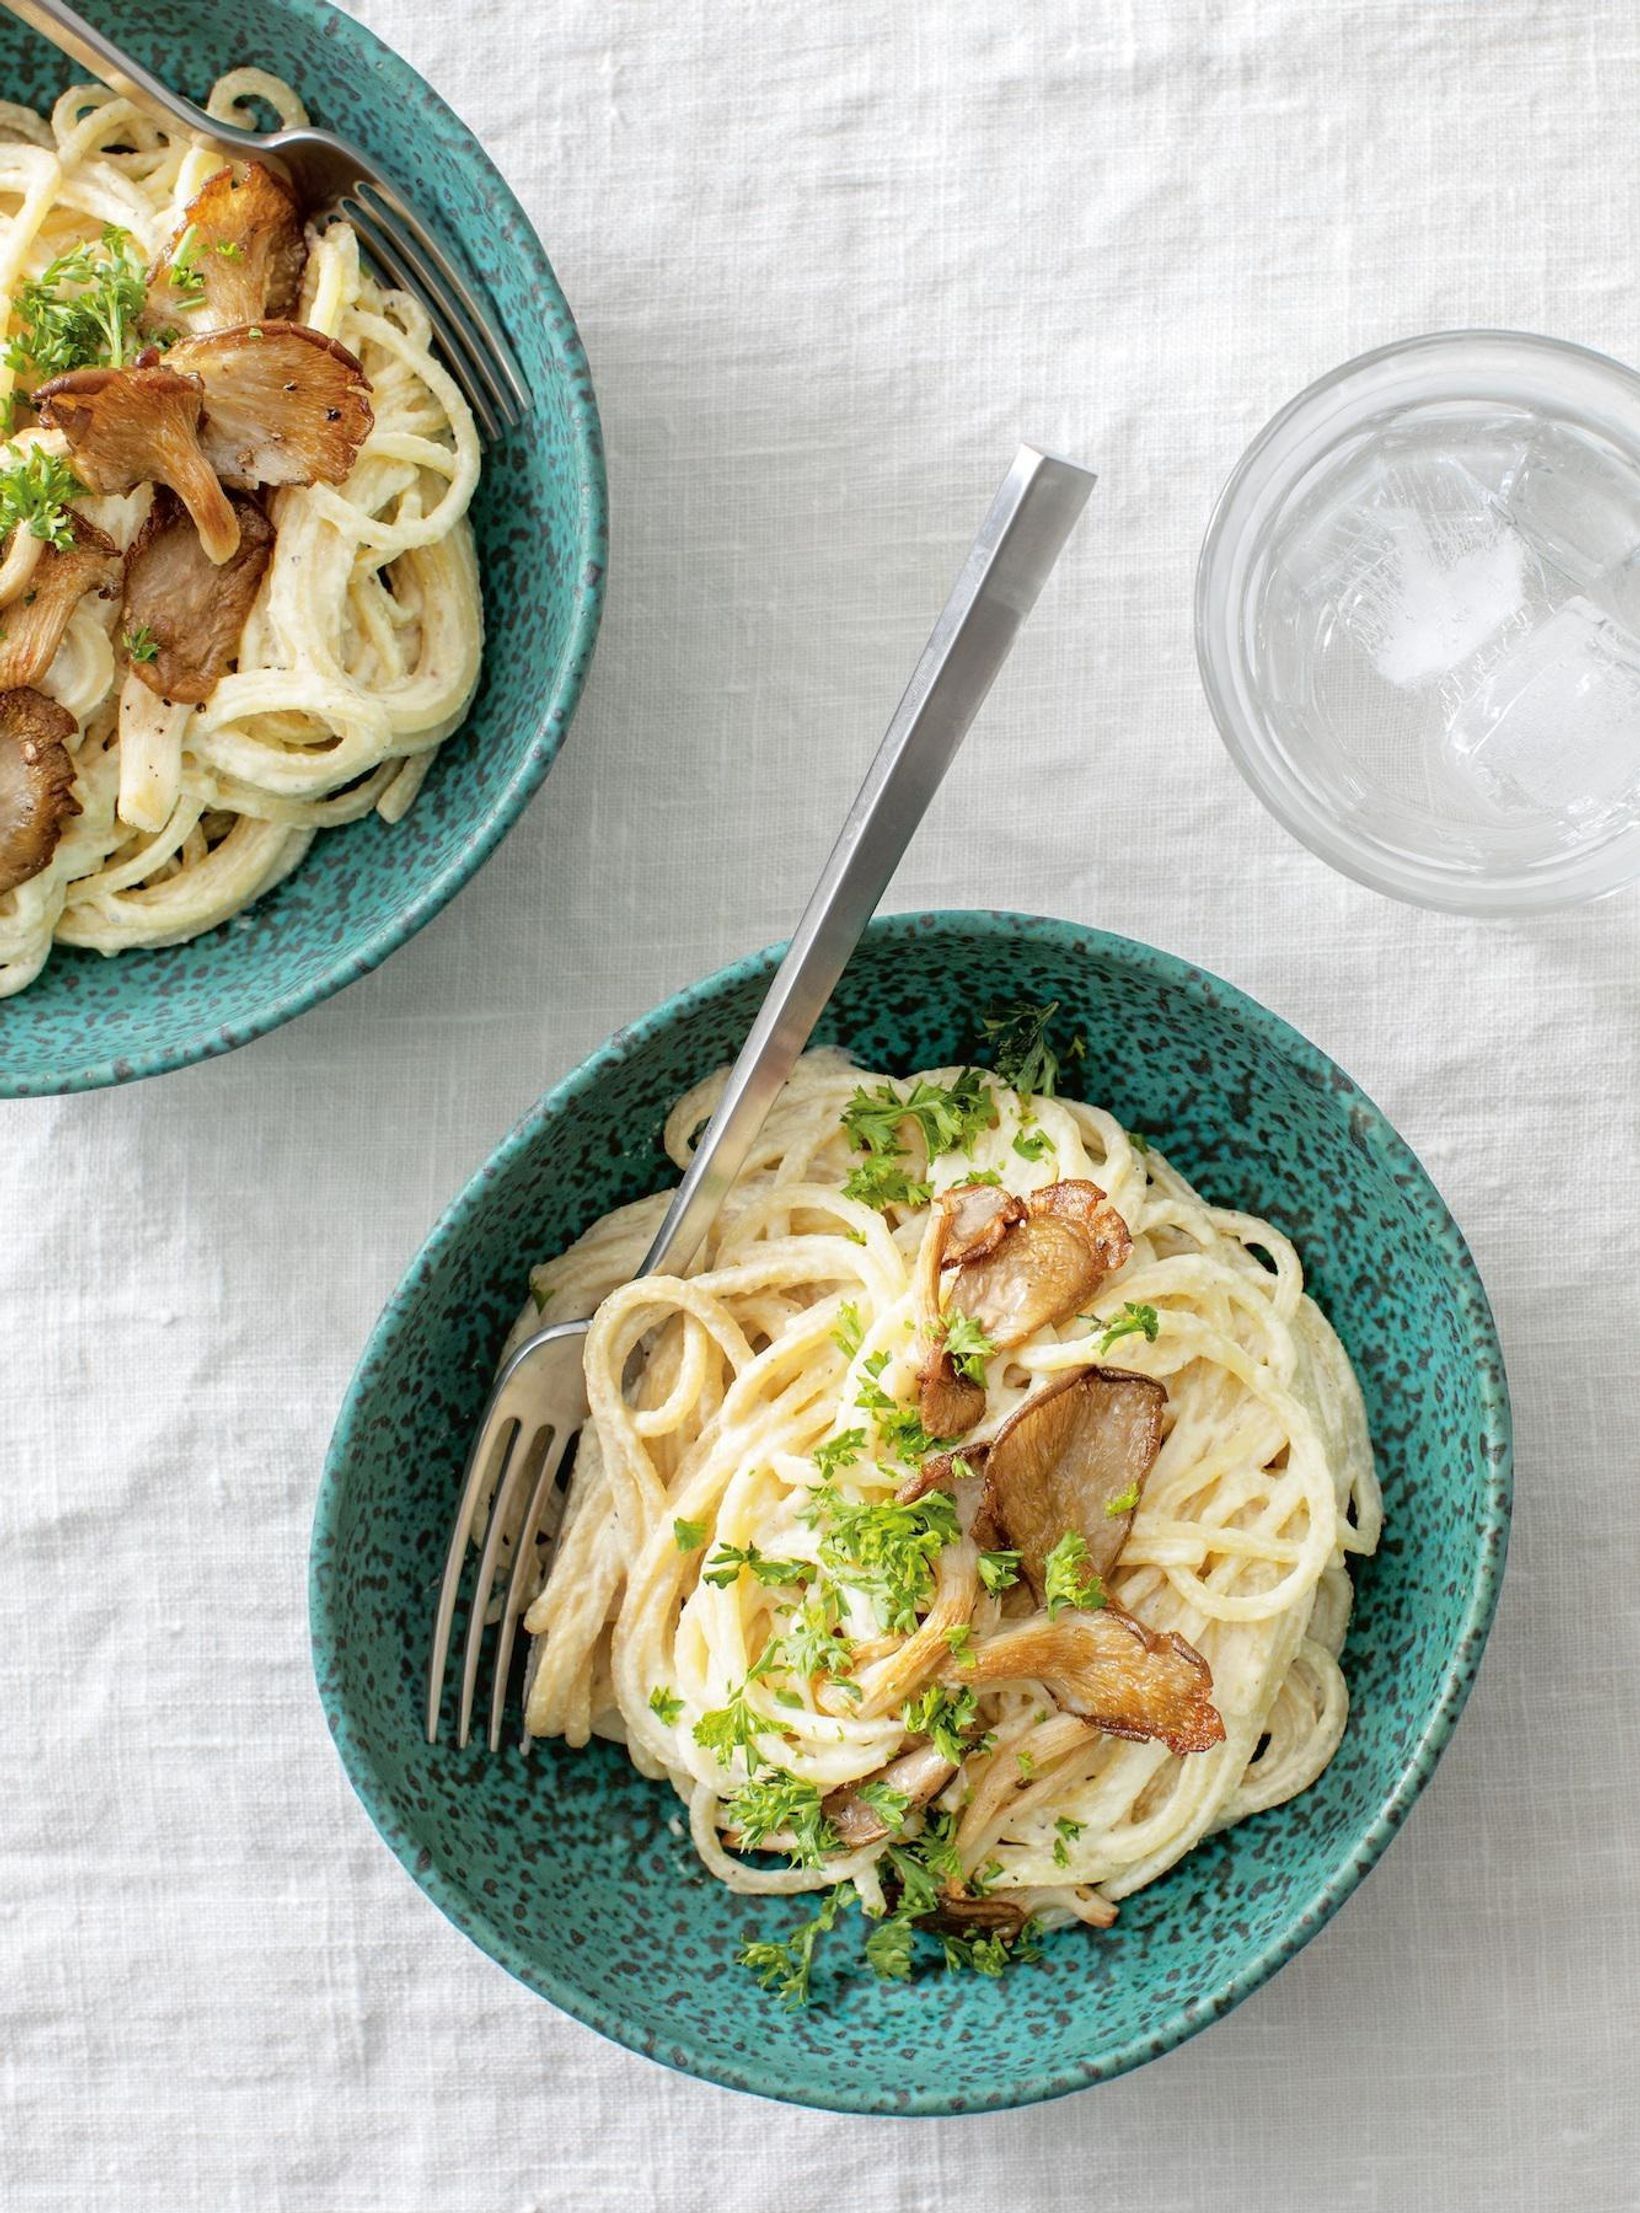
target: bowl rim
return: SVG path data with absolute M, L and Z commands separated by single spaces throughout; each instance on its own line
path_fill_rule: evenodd
M 999 2097 L 964 2088 L 892 2096 L 863 2084 L 859 2094 L 803 2093 L 773 2078 L 755 2052 L 741 2063 L 691 2051 L 680 2027 L 663 2042 L 634 2033 L 615 2006 L 526 1957 L 500 1924 L 490 1921 L 428 1860 L 418 1839 L 400 1825 L 339 1696 L 326 1687 L 343 1626 L 337 1616 L 336 1539 L 344 1488 L 366 1397 L 395 1337 L 483 1190 L 537 1140 L 560 1111 L 665 1030 L 726 990 L 771 972 L 785 945 L 768 946 L 678 990 L 648 1013 L 621 1027 L 540 1099 L 502 1139 L 439 1217 L 384 1306 L 346 1391 L 326 1458 L 315 1507 L 309 1563 L 310 1632 L 316 1685 L 338 1756 L 373 1826 L 425 1895 L 485 1953 L 536 1994 L 625 2049 L 724 2087 L 807 2108 L 894 2117 L 946 2116 L 999 2111 L 1053 2099 L 1115 2078 L 1178 2046 L 1244 2001 L 1317 1934 L 1377 1862 L 1432 1774 L 1469 1696 L 1493 1618 L 1506 1559 L 1512 1500 L 1512 1420 L 1502 1352 L 1484 1285 L 1461 1232 L 1420 1161 L 1379 1108 L 1344 1071 L 1285 1020 L 1196 963 L 1135 940 L 1075 923 L 1007 911 L 941 909 L 878 916 L 867 930 L 870 939 L 911 939 L 939 929 L 1040 944 L 1065 953 L 1101 955 L 1175 987 L 1209 992 L 1221 1009 L 1250 1022 L 1331 1093 L 1366 1111 L 1400 1158 L 1397 1164 L 1451 1270 L 1468 1342 L 1474 1345 L 1484 1417 L 1481 1449 L 1487 1510 L 1474 1529 L 1473 1572 L 1437 1694 L 1400 1761 L 1394 1786 L 1340 1849 L 1334 1870 L 1291 1921 L 1217 1991 L 1176 2004 L 1161 2022 L 1086 2061 L 1016 2078 Z
M 145 1079 L 223 1055 L 272 1032 L 373 971 L 448 904 L 489 858 L 554 765 L 581 693 L 600 624 L 607 572 L 608 494 L 598 407 L 584 345 L 538 230 L 480 139 L 421 73 L 357 16 L 323 0 L 271 0 L 274 7 L 334 40 L 342 24 L 365 45 L 359 61 L 410 82 L 449 124 L 480 171 L 488 200 L 512 220 L 525 257 L 533 255 L 531 291 L 563 381 L 579 489 L 571 614 L 565 643 L 539 703 L 532 733 L 520 760 L 462 846 L 384 922 L 362 938 L 337 947 L 316 974 L 302 984 L 273 991 L 243 1022 L 219 1025 L 133 1053 L 103 1053 L 43 1074 L 0 1067 L 0 1098 L 62 1095 Z

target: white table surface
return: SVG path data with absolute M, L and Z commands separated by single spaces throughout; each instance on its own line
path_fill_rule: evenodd
M 541 2208 L 887 2213 L 969 2208 L 1628 2209 L 1640 2202 L 1640 1616 L 1633 1502 L 1640 1477 L 1640 895 L 1524 926 L 1485 926 L 1401 909 L 1328 873 L 1267 819 L 1227 765 L 1196 684 L 1189 622 L 1193 558 L 1212 495 L 1249 435 L 1299 385 L 1356 349 L 1433 326 L 1512 324 L 1636 355 L 1640 24 L 1626 0 L 950 0 L 671 0 L 368 0 L 362 11 L 473 124 L 536 218 L 583 327 L 604 414 L 615 528 L 608 616 L 585 703 L 546 790 L 473 886 L 380 972 L 276 1035 L 217 1063 L 120 1091 L 6 1107 L 0 1127 L 0 1589 L 0 2133 L 0 2202 L 26 2213 L 519 2213 Z M 1520 1464 L 1516 1541 L 1491 1650 L 1455 1745 L 1387 1860 L 1310 1949 L 1220 2027 L 1120 2084 L 1012 2117 L 913 2123 L 804 2115 L 703 2086 L 615 2049 L 514 1985 L 440 1918 L 376 1841 L 333 1756 L 310 1683 L 303 1596 L 308 1523 L 323 1445 L 361 1340 L 436 1212 L 533 1098 L 619 1022 L 790 924 L 999 470 L 1022 432 L 1098 463 L 1097 502 L 893 889 L 891 907 L 972 899 L 1099 922 L 1201 961 L 1259 996 L 1351 1069 L 1420 1152 L 1470 1237 L 1499 1314 L 1515 1391 Z

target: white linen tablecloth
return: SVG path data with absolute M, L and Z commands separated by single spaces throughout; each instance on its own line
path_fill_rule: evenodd
M 546 2208 L 924 2213 L 924 2209 L 1557 2208 L 1622 2213 L 1640 2203 L 1640 1625 L 1633 1504 L 1640 1475 L 1640 895 L 1523 926 L 1488 926 L 1401 909 L 1328 873 L 1267 819 L 1227 764 L 1197 687 L 1189 622 L 1193 560 L 1212 497 L 1249 435 L 1301 384 L 1357 349 L 1434 326 L 1517 325 L 1635 357 L 1640 23 L 1627 0 L 904 0 L 554 0 L 367 0 L 360 10 L 475 127 L 536 218 L 586 335 L 607 431 L 614 524 L 609 613 L 583 710 L 545 792 L 475 884 L 382 971 L 269 1039 L 211 1065 L 116 1092 L 5 1107 L 0 1125 L 1 1454 L 0 2202 L 19 2213 L 533 2213 Z M 303 1579 L 315 1478 L 361 1340 L 436 1212 L 535 1096 L 624 1018 L 790 926 L 996 479 L 1021 433 L 1097 463 L 1096 502 L 898 879 L 889 906 L 976 901 L 1065 915 L 1154 941 L 1228 975 L 1306 1032 L 1364 1082 L 1426 1162 L 1472 1242 L 1501 1319 L 1518 1411 L 1519 1503 L 1511 1571 L 1478 1692 L 1444 1766 L 1380 1870 L 1301 1957 L 1224 2024 L 1141 2074 L 1049 2109 L 919 2124 L 804 2115 L 703 2086 L 620 2052 L 518 1988 L 443 1922 L 376 1841 L 334 1758 L 310 1684 Z

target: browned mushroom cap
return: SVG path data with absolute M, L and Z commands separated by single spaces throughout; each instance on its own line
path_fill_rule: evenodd
M 147 519 L 125 556 L 123 626 L 127 639 L 145 631 L 157 647 L 150 659 L 132 658 L 132 672 L 151 690 L 166 700 L 196 705 L 206 700 L 236 658 L 244 625 L 272 553 L 276 531 L 258 503 L 246 493 L 229 495 L 239 530 L 239 546 L 228 561 L 214 566 L 206 556 L 191 518 L 171 492 L 159 489 Z
M 43 423 L 67 437 L 79 478 L 95 493 L 122 493 L 149 479 L 174 489 L 192 515 L 209 559 L 220 564 L 236 550 L 239 526 L 216 474 L 201 448 L 199 434 L 203 387 L 199 378 L 156 362 L 122 369 L 98 368 L 71 371 L 40 386 L 33 397 Z
M 935 1797 L 957 1770 L 930 1741 L 915 1745 L 869 1777 L 834 1790 L 823 1800 L 823 1813 L 843 1848 L 853 1849 L 883 1840 L 894 1832 L 879 1810 L 860 1794 L 867 1784 L 881 1784 L 907 1797 L 907 1810 L 924 1806 Z
M 288 186 L 261 163 L 252 162 L 242 178 L 226 167 L 211 175 L 184 210 L 183 220 L 152 269 L 148 284 L 160 296 L 149 305 L 155 324 L 174 318 L 179 307 L 188 307 L 203 330 L 249 323 L 262 315 L 285 316 L 296 303 L 306 256 L 299 205 Z M 181 289 L 170 283 L 180 255 L 190 282 Z M 187 296 L 196 281 L 199 289 L 191 300 Z
M 1167 1392 L 1156 1379 L 1093 1366 L 1067 1375 L 1027 1398 L 992 1439 L 986 1465 L 988 1497 L 1010 1547 L 1020 1552 L 1023 1571 L 1039 1602 L 1043 1601 L 1046 1556 L 1067 1532 L 1079 1534 L 1087 1544 L 1087 1565 L 1102 1578 L 1114 1565 L 1131 1526 L 1133 1506 L 1110 1513 L 1112 1505 L 1139 1494 L 1160 1449 Z
M 942 1679 L 974 1688 L 1026 1679 L 1043 1682 L 1058 1704 L 1110 1734 L 1137 1740 L 1156 1738 L 1179 1755 L 1206 1750 L 1225 1739 L 1224 1722 L 1209 1700 L 1213 1682 L 1207 1662 L 1181 1636 L 1154 1631 L 1114 1603 L 1097 1612 L 1066 1612 L 1053 1622 L 1042 1612 L 970 1645 L 959 1672 L 954 1661 Z
M 1131 1239 L 1125 1222 L 1098 1185 L 1079 1179 L 1050 1184 L 1030 1196 L 1025 1219 L 1014 1223 L 993 1247 L 961 1265 L 948 1302 L 952 1309 L 968 1314 L 1000 1349 L 1021 1344 L 1041 1326 L 1066 1320 L 1131 1253 Z
M 1009 1943 L 1021 1934 L 1030 1915 L 1028 1907 L 1019 1901 L 996 1895 L 976 1897 L 948 1891 L 934 1910 L 917 1918 L 917 1926 L 936 1934 L 966 1937 L 1001 1935 Z
M 225 482 L 242 487 L 343 481 L 374 421 L 363 367 L 347 349 L 315 330 L 292 322 L 271 321 L 238 326 L 178 342 L 165 358 L 176 370 L 199 378 L 204 386 L 204 452 Z
M 939 1202 L 943 1219 L 940 1249 L 940 1266 L 957 1266 L 983 1257 L 994 1251 L 1009 1228 L 1026 1217 L 1026 1206 L 1016 1195 L 996 1185 L 969 1183 L 944 1192 Z
M 983 1418 L 987 1401 L 986 1386 L 957 1371 L 948 1351 L 942 1346 L 932 1354 L 919 1379 L 919 1415 L 924 1428 L 936 1439 L 958 1439 Z
M 85 593 L 94 589 L 102 596 L 112 596 L 119 574 L 119 553 L 113 541 L 71 509 L 67 512 L 73 543 L 68 548 L 43 547 L 31 575 L 28 590 L 6 608 L 0 618 L 0 691 L 35 686 L 51 665 L 76 605 Z
M 35 876 L 47 865 L 59 841 L 65 820 L 81 811 L 72 793 L 74 764 L 66 745 L 78 726 L 65 708 L 31 688 L 19 687 L 0 692 L 0 893 L 9 892 Z

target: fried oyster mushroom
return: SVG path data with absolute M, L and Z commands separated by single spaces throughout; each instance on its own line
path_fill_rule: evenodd
M 1224 1722 L 1211 1702 L 1212 1676 L 1207 1661 L 1179 1635 L 1154 1631 L 1114 1602 L 1096 1612 L 1067 1611 L 1054 1621 L 1041 1612 L 972 1643 L 962 1661 L 942 1669 L 942 1681 L 976 1690 L 1005 1682 L 1040 1681 L 1060 1707 L 1107 1733 L 1137 1741 L 1157 1739 L 1178 1755 L 1205 1751 L 1225 1739 Z
M 1026 1398 L 991 1441 L 985 1462 L 985 1502 L 1008 1547 L 1019 1552 L 1021 1569 L 1040 1605 L 1044 1599 L 1047 1555 L 1068 1531 L 1086 1541 L 1086 1566 L 1103 1579 L 1117 1562 L 1146 1480 L 1160 1450 L 1167 1389 L 1154 1378 L 1093 1366 L 1066 1375 Z
M 895 1830 L 863 1793 L 869 1786 L 880 1784 L 908 1798 L 907 1811 L 927 1805 L 956 1773 L 956 1766 L 930 1742 L 921 1742 L 902 1753 L 870 1776 L 832 1791 L 823 1801 L 823 1814 L 843 1847 L 851 1850 L 887 1839 Z
M 234 326 L 178 342 L 164 358 L 173 371 L 198 379 L 203 389 L 202 441 L 205 457 L 226 484 L 239 488 L 344 481 L 373 425 L 368 382 L 357 358 L 334 340 L 304 325 L 283 320 Z
M 123 623 L 132 674 L 161 699 L 182 704 L 202 704 L 236 660 L 245 621 L 256 598 L 274 546 L 275 529 L 254 497 L 237 492 L 228 495 L 240 532 L 237 548 L 227 562 L 212 564 L 189 514 L 172 492 L 158 489 L 148 516 L 125 556 Z M 137 638 L 150 650 L 140 655 L 130 647 Z
M 149 272 L 150 320 L 157 327 L 183 313 L 195 330 L 208 331 L 248 323 L 263 315 L 286 317 L 296 304 L 307 256 L 299 205 L 289 186 L 261 162 L 252 162 L 241 177 L 227 166 L 211 175 L 184 209 L 182 222 Z
M 996 1185 L 966 1185 L 942 1194 L 934 1231 L 933 1276 L 956 1269 L 945 1315 L 966 1315 L 1000 1351 L 1021 1344 L 1039 1328 L 1067 1320 L 1132 1253 L 1128 1226 L 1098 1185 L 1084 1179 L 1069 1179 L 1043 1187 L 1024 1201 Z M 943 1342 L 934 1348 L 919 1381 L 919 1412 L 925 1428 L 935 1437 L 959 1438 L 982 1419 L 986 1401 L 984 1385 L 960 1372 Z
M 1026 1199 L 1023 1218 L 1012 1219 L 993 1243 L 953 1256 L 958 1270 L 948 1301 L 949 1310 L 968 1315 L 1000 1350 L 1020 1345 L 1039 1328 L 1067 1320 L 1130 1255 L 1133 1245 L 1126 1223 L 1098 1185 L 1084 1179 L 1069 1179 L 1040 1188 Z
M 74 719 L 61 705 L 29 687 L 16 687 L 0 692 L 0 894 L 14 890 L 41 872 L 52 858 L 68 818 L 81 812 L 72 792 L 75 765 L 67 746 L 78 728 Z
M 113 540 L 73 510 L 66 510 L 73 543 L 67 547 L 43 546 L 30 574 L 27 589 L 0 611 L 0 692 L 36 686 L 52 664 L 76 606 L 89 590 L 107 598 L 114 596 L 120 573 L 120 556 Z
M 63 432 L 78 476 L 90 491 L 106 494 L 125 493 L 146 480 L 170 487 L 187 507 L 209 560 L 220 565 L 237 550 L 239 523 L 199 439 L 204 387 L 200 378 L 144 356 L 132 367 L 77 369 L 43 383 L 33 396 L 43 425 Z

